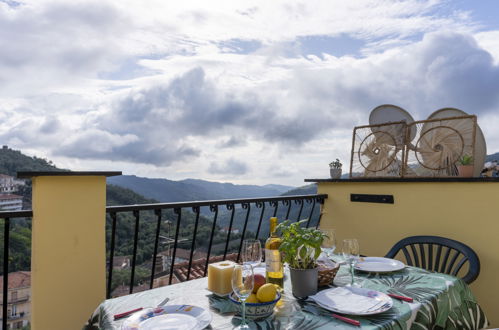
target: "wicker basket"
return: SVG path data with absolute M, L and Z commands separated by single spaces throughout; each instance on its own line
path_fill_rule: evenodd
M 319 262 L 318 263 L 318 286 L 320 287 L 329 285 L 333 282 L 334 278 L 338 271 L 340 267 L 340 265 L 336 263 L 337 264 L 332 265 Z

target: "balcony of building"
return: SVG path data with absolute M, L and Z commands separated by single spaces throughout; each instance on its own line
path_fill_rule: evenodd
M 32 173 L 23 175 L 33 177 L 33 211 L 0 212 L 3 219 L 3 272 L 8 274 L 9 234 L 16 221 L 30 221 L 33 227 L 31 272 L 32 276 L 32 329 L 44 329 L 45 324 L 51 324 L 53 329 L 80 328 L 99 303 L 107 298 L 191 280 L 206 275 L 208 263 L 219 260 L 240 260 L 242 239 L 255 237 L 264 240 L 268 234 L 268 217 L 273 216 L 293 221 L 308 219 L 307 226 L 317 226 L 336 229 L 339 239 L 354 237 L 360 241 L 362 255 L 384 256 L 393 244 L 402 238 L 413 235 L 436 235 L 456 239 L 472 247 L 480 257 L 482 268 L 479 278 L 470 286 L 494 326 L 499 324 L 494 318 L 495 296 L 499 291 L 499 283 L 495 280 L 499 267 L 499 242 L 494 238 L 499 226 L 495 220 L 496 207 L 495 197 L 499 187 L 497 179 L 393 179 L 347 180 L 315 179 L 305 180 L 318 183 L 318 193 L 314 195 L 286 196 L 261 198 L 113 206 L 105 206 L 105 176 L 118 173 L 93 172 L 89 173 L 74 172 L 55 175 L 48 173 Z M 61 312 L 60 324 L 55 325 L 47 312 L 56 308 Z M 4 290 L 3 301 L 10 301 Z M 8 304 L 3 304 L 4 314 Z

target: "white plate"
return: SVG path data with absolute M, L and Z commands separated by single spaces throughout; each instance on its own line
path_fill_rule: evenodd
M 331 311 L 351 315 L 369 315 L 381 313 L 387 311 L 393 306 L 393 302 L 391 298 L 385 294 L 377 291 L 364 288 L 348 287 L 338 287 L 321 291 L 315 295 L 308 297 L 313 300 L 320 306 Z
M 203 329 L 211 323 L 212 319 L 211 313 L 199 307 L 190 305 L 167 305 L 167 306 L 152 308 L 147 308 L 133 314 L 124 321 L 121 330 L 149 330 L 153 329 L 176 330 L 198 330 Z
M 356 270 L 370 272 L 388 272 L 397 271 L 405 268 L 405 264 L 400 261 L 392 259 L 379 257 L 364 257 L 362 261 L 357 262 L 354 267 Z

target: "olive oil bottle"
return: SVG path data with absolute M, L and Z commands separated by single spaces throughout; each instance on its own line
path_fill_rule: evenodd
M 282 291 L 283 288 L 283 276 L 284 278 L 283 264 L 281 258 L 281 254 L 279 250 L 279 245 L 280 247 L 282 241 L 275 231 L 278 221 L 276 217 L 270 217 L 270 235 L 265 244 L 265 252 L 266 274 L 266 279 L 267 283 L 271 283 L 275 284 L 279 286 Z

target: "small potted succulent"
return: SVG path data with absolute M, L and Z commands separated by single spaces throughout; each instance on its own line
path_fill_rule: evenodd
M 472 177 L 473 175 L 474 170 L 473 161 L 473 157 L 469 155 L 464 155 L 458 161 L 459 165 L 457 166 L 458 172 L 460 177 Z
M 289 265 L 292 285 L 292 292 L 295 297 L 305 297 L 317 293 L 318 281 L 318 268 L 317 259 L 321 253 L 321 245 L 326 235 L 319 230 L 314 228 L 305 228 L 301 226 L 308 220 L 306 219 L 291 224 L 288 220 L 278 225 L 276 230 L 281 233 L 282 242 L 279 248 L 283 257 L 283 261 Z
M 329 164 L 330 168 L 330 172 L 331 178 L 336 179 L 340 178 L 342 173 L 342 164 L 338 158 L 337 159 Z

